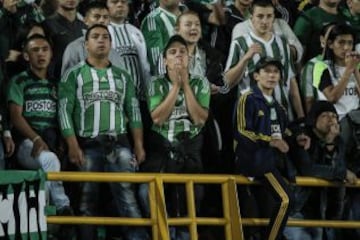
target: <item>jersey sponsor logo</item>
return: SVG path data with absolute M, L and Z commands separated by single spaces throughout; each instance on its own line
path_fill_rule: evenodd
M 120 56 L 132 55 L 136 55 L 137 57 L 137 50 L 135 46 L 134 45 L 126 46 L 122 45 L 124 46 L 117 46 L 115 50 L 120 54 Z
M 355 87 L 350 87 L 352 88 L 346 88 L 344 92 L 344 95 L 349 96 L 354 96 L 358 95 L 357 91 Z
M 94 104 L 94 102 L 100 101 L 111 102 L 112 102 L 116 104 L 116 107 L 120 109 L 120 103 L 121 97 L 120 93 L 108 90 L 99 90 L 101 91 L 93 92 L 92 92 L 84 94 L 83 98 L 85 103 L 85 108 L 87 108 Z
M 281 129 L 280 125 L 278 124 L 271 124 L 271 135 L 273 139 L 280 139 L 282 138 Z
M 25 111 L 28 112 L 48 112 L 52 113 L 56 112 L 56 102 L 55 102 L 51 100 L 47 99 L 45 100 L 27 100 L 25 103 Z
M 174 109 L 170 117 L 170 120 L 180 119 L 187 118 L 188 116 L 187 109 L 186 111 L 186 106 L 180 106 L 178 107 L 174 107 Z

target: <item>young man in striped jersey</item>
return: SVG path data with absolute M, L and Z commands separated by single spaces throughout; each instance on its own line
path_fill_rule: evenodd
M 158 63 L 163 49 L 169 39 L 174 33 L 174 29 L 177 17 L 179 16 L 184 9 L 184 6 L 180 6 L 180 0 L 159 0 L 159 6 L 148 14 L 144 19 L 141 25 L 141 30 L 143 33 L 146 40 L 146 44 L 148 48 L 148 52 L 147 55 L 150 66 L 151 72 L 154 76 L 158 70 Z
M 226 66 L 225 75 L 227 83 L 231 86 L 236 86 L 239 82 L 239 93 L 243 93 L 249 89 L 252 83 L 249 73 L 253 71 L 255 65 L 261 57 L 266 56 L 273 57 L 279 59 L 283 65 L 283 78 L 274 91 L 275 96 L 279 103 L 283 105 L 287 110 L 290 122 L 295 119 L 294 112 L 297 118 L 303 118 L 304 114 L 302 106 L 298 87 L 293 66 L 293 61 L 291 57 L 289 44 L 284 37 L 274 34 L 273 30 L 273 24 L 275 17 L 275 9 L 271 1 L 263 0 L 255 0 L 252 5 L 251 10 L 251 22 L 253 26 L 253 30 L 248 34 L 238 37 L 232 42 Z
M 85 36 L 85 44 L 88 54 L 86 61 L 80 63 L 71 69 L 62 79 L 59 85 L 59 119 L 62 133 L 67 142 L 70 161 L 77 165 L 81 171 L 91 172 L 96 171 L 119 172 L 134 172 L 138 165 L 145 160 L 145 152 L 143 146 L 143 135 L 141 118 L 138 101 L 135 94 L 135 90 L 132 79 L 128 72 L 112 65 L 108 58 L 111 45 L 111 36 L 107 26 L 96 24 L 88 29 Z M 111 183 L 110 185 L 119 215 L 126 217 L 141 217 L 132 185 L 127 183 Z M 99 183 L 88 183 L 82 184 L 79 214 L 86 216 L 95 216 L 99 205 Z M 139 240 L 149 239 L 145 229 L 138 227 L 124 229 L 124 239 Z M 94 226 L 82 225 L 80 231 L 80 240 L 94 240 L 96 236 Z M 126 133 L 126 126 L 128 122 L 134 141 L 134 157 Z
M 203 143 L 203 136 L 201 130 L 207 120 L 210 98 L 210 90 L 209 83 L 204 77 L 190 74 L 188 69 L 189 59 L 189 54 L 186 41 L 180 35 L 174 35 L 169 40 L 163 52 L 164 62 L 166 66 L 166 74 L 157 77 L 152 80 L 148 92 L 148 102 L 153 122 L 152 131 L 150 135 L 151 148 L 149 148 L 147 160 L 142 167 L 143 172 L 198 173 L 202 172 L 202 165 L 201 154 Z M 167 195 L 170 200 L 168 203 L 168 212 L 169 216 L 176 217 L 186 215 L 184 204 L 185 200 L 184 189 L 180 186 L 168 187 Z M 171 231 L 171 239 L 184 240 L 189 239 L 188 231 L 182 227 L 176 227 L 175 232 Z M 149 210 L 148 202 L 147 185 L 142 185 L 140 189 L 141 198 L 147 211 Z M 200 190 L 195 190 L 196 193 Z
M 56 86 L 54 80 L 48 78 L 48 68 L 52 54 L 51 46 L 48 39 L 41 35 L 35 34 L 25 41 L 24 50 L 24 59 L 29 62 L 29 70 L 23 72 L 15 76 L 11 81 L 7 98 L 9 108 L 11 123 L 14 127 L 13 131 L 15 140 L 18 146 L 16 155 L 19 165 L 26 169 L 42 169 L 46 172 L 60 172 L 60 162 L 57 156 L 54 152 L 58 147 L 60 139 L 57 122 L 57 111 Z M 56 181 L 48 181 L 47 186 L 52 201 L 60 215 L 67 215 L 72 214 L 69 199 L 65 193 L 62 182 Z M 60 239 L 71 239 L 71 235 L 66 235 L 61 235 L 66 232 L 72 234 L 70 231 L 61 231 Z

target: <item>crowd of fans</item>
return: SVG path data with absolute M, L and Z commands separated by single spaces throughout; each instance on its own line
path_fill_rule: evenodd
M 258 187 L 238 186 L 241 216 L 271 218 L 266 228 L 245 228 L 245 238 L 251 240 L 328 240 L 360 238 L 360 230 L 337 230 L 330 228 L 286 227 L 287 218 L 307 219 L 360 220 L 359 189 L 346 189 L 342 183 L 355 184 L 360 174 L 360 113 L 359 109 L 360 75 L 360 0 L 106 0 L 0 0 L 0 131 L 2 138 L 0 146 L 0 169 L 41 169 L 45 171 L 204 173 L 217 174 L 240 174 L 264 183 Z M 56 207 L 58 215 L 148 217 L 150 213 L 147 184 L 111 183 L 107 186 L 94 182 L 66 184 L 55 181 L 47 183 L 50 203 Z M 222 215 L 220 187 L 205 184 L 195 186 L 196 213 L 200 216 Z M 168 216 L 179 217 L 187 215 L 184 185 L 168 184 L 165 189 Z M 52 238 L 57 239 L 96 240 L 102 230 L 98 225 L 63 226 Z M 146 240 L 151 238 L 150 230 L 143 227 L 107 228 L 107 239 Z M 294 186 L 295 176 L 313 176 L 341 183 L 338 188 L 316 190 Z M 198 229 L 200 239 L 224 239 L 223 231 L 216 228 L 205 227 Z M 187 227 L 170 227 L 171 240 L 190 240 Z

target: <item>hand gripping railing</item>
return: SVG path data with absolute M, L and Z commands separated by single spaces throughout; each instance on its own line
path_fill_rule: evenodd
M 244 185 L 252 185 L 256 183 L 241 175 L 204 175 L 178 174 L 130 173 L 110 173 L 60 172 L 58 173 L 48 173 L 46 178 L 50 181 L 91 182 L 120 182 L 143 183 L 149 183 L 149 193 L 151 217 L 147 218 L 83 217 L 77 217 L 51 216 L 47 217 L 47 222 L 51 224 L 84 224 L 107 225 L 152 226 L 152 240 L 170 240 L 169 233 L 169 225 L 172 226 L 180 225 L 189 227 L 191 240 L 198 240 L 197 226 L 204 225 L 225 226 L 225 240 L 244 240 L 243 234 L 242 225 L 264 225 L 268 224 L 268 219 L 250 218 L 241 218 L 237 195 L 237 184 Z M 199 217 L 196 216 L 194 194 L 194 184 L 221 184 L 222 190 L 223 214 L 223 218 Z M 188 216 L 179 218 L 168 218 L 166 212 L 166 206 L 164 194 L 164 183 L 184 183 L 186 188 L 186 195 Z M 287 224 L 289 226 L 347 228 L 360 228 L 360 221 L 339 221 L 317 220 L 289 220 Z M 335 187 L 340 185 L 322 179 L 307 177 L 297 177 L 295 185 L 313 187 Z M 360 187 L 360 180 L 354 185 L 343 184 L 347 187 Z

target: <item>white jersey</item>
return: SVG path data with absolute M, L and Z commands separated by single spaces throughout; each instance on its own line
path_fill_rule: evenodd
M 146 89 L 150 80 L 150 68 L 147 59 L 146 46 L 145 41 L 143 35 L 139 29 L 129 23 L 119 24 L 114 23 L 110 23 L 108 27 L 112 40 L 112 48 L 123 58 L 124 66 L 123 66 L 129 73 L 132 76 L 136 90 L 137 97 L 141 100 L 146 100 Z
M 337 112 L 340 120 L 348 113 L 353 110 L 359 108 L 359 95 L 357 89 L 357 84 L 356 79 L 354 74 L 351 74 L 350 78 L 342 96 L 340 98 L 334 105 Z M 334 72 L 330 67 L 328 68 L 330 75 L 332 84 L 335 86 L 339 83 L 339 80 L 344 73 L 345 71 L 345 67 L 335 65 L 335 67 Z M 327 100 L 326 96 L 323 93 L 323 92 L 318 89 L 318 95 L 320 100 Z

